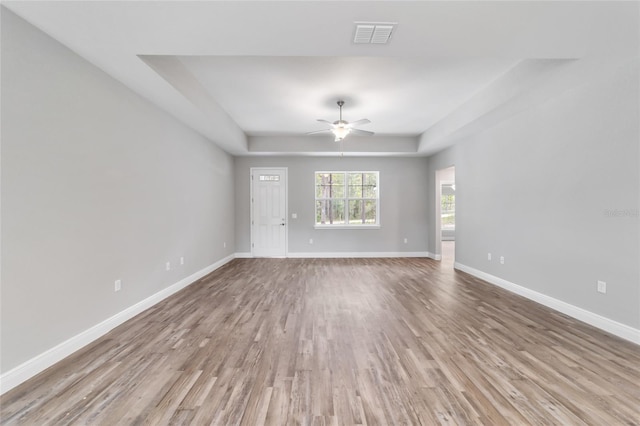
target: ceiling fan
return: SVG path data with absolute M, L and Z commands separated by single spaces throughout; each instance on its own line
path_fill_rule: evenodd
M 366 131 L 354 128 L 354 126 L 367 124 L 371 121 L 367 119 L 358 120 L 351 123 L 342 119 L 342 108 L 345 102 L 341 100 L 337 102 L 340 111 L 339 120 L 334 122 L 322 119 L 318 119 L 317 121 L 329 124 L 331 128 L 306 133 L 309 134 L 314 134 L 327 132 L 331 132 L 335 137 L 335 142 L 341 141 L 349 134 L 368 136 L 374 135 L 374 132 Z

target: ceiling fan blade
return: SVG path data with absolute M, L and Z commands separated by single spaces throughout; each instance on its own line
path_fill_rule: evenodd
M 357 121 L 351 122 L 345 127 L 347 127 L 351 128 L 355 126 L 368 124 L 371 123 L 370 120 L 366 119 L 362 119 Z
M 330 125 L 329 129 L 318 130 L 306 133 L 306 135 L 311 135 L 321 133 L 325 133 L 332 132 L 336 137 L 336 141 L 340 141 L 349 134 L 364 136 L 369 136 L 374 135 L 374 132 L 366 131 L 354 128 L 354 127 L 371 123 L 370 119 L 361 119 L 350 123 L 343 119 L 342 112 L 342 108 L 345 102 L 340 99 L 337 103 L 340 109 L 339 120 L 333 122 L 323 119 L 317 119 L 318 122 L 324 123 Z
M 350 134 L 363 136 L 370 136 L 374 135 L 374 132 L 361 130 L 359 129 L 351 129 L 350 132 Z
M 318 134 L 319 133 L 329 132 L 333 129 L 323 129 L 321 130 L 314 131 L 310 132 L 307 132 L 306 135 Z

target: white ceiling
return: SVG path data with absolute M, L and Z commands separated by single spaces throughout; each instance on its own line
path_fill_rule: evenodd
M 344 117 L 350 121 L 368 117 L 373 123 L 361 128 L 377 132 L 371 139 L 351 136 L 359 154 L 424 155 L 451 145 L 451 122 L 456 121 L 457 130 L 481 130 L 477 118 L 486 113 L 489 96 L 494 110 L 520 94 L 513 81 L 523 88 L 571 59 L 637 55 L 638 2 L 599 2 L 329 1 L 235 1 L 167 2 L 145 1 L 110 2 L 84 1 L 67 2 L 5 1 L 7 7 L 232 154 L 298 153 L 301 141 L 309 141 L 310 152 L 328 153 L 319 145 L 331 137 L 305 136 L 305 132 L 324 128 L 316 119 L 337 120 L 337 99 L 345 99 Z M 397 21 L 397 29 L 388 45 L 353 45 L 353 21 Z M 419 140 L 429 139 L 429 148 L 421 150 Z M 541 96 L 529 97 L 527 102 L 542 102 Z M 451 119 L 464 114 L 465 120 Z M 504 96 L 507 87 L 511 96 Z
M 320 118 L 334 121 L 338 119 L 339 110 L 336 101 L 344 98 L 343 117 L 350 122 L 366 117 L 372 121 L 365 129 L 381 134 L 418 136 L 465 101 L 473 94 L 504 73 L 516 63 L 511 59 L 479 58 L 407 58 L 385 57 L 295 57 L 199 56 L 178 58 L 248 135 L 302 134 L 328 127 L 314 120 Z

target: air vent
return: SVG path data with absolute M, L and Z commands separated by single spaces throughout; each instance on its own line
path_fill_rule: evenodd
M 391 36 L 393 30 L 393 26 L 389 25 L 379 25 L 376 26 L 371 39 L 371 44 L 386 44 L 389 40 Z
M 395 28 L 398 23 L 380 22 L 355 22 L 355 30 L 353 42 L 356 44 L 384 44 L 388 43 Z
M 359 44 L 367 44 L 371 42 L 371 39 L 375 29 L 375 25 L 357 25 L 354 38 L 354 43 Z

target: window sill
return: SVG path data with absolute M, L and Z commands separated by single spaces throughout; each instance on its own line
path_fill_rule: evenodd
M 361 230 L 370 229 L 379 229 L 382 227 L 379 225 L 315 225 L 314 228 L 320 230 L 332 229 L 331 230 L 342 229 L 355 230 L 353 229 Z

